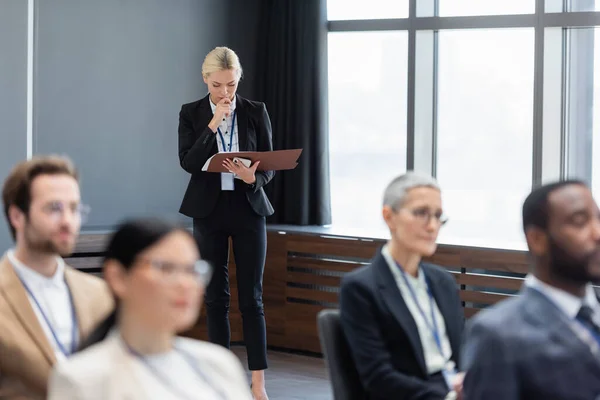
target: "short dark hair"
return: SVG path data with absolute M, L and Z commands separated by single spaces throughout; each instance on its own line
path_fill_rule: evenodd
M 36 177 L 43 175 L 67 175 L 79 180 L 78 173 L 72 162 L 69 158 L 55 155 L 49 155 L 47 156 L 35 156 L 28 160 L 18 163 L 10 172 L 4 183 L 2 190 L 2 198 L 5 214 L 13 239 L 16 239 L 16 232 L 9 218 L 9 210 L 10 206 L 14 205 L 27 215 L 31 202 L 31 186 Z
M 159 218 L 153 217 L 142 217 L 140 218 L 126 220 L 121 223 L 109 241 L 103 265 L 109 260 L 114 260 L 120 263 L 125 270 L 130 270 L 139 254 L 157 243 L 172 232 L 181 232 L 187 234 L 192 240 L 193 237 L 191 233 L 179 224 Z M 109 332 L 117 325 L 118 319 L 118 299 L 116 299 L 116 308 L 100 323 L 96 327 L 84 341 L 80 344 L 79 351 L 83 350 L 105 339 Z
M 548 201 L 550 194 L 557 190 L 570 185 L 579 185 L 588 186 L 586 183 L 580 180 L 572 179 L 559 181 L 540 186 L 535 189 L 528 195 L 523 204 L 522 211 L 523 228 L 525 232 L 530 227 L 536 227 L 545 230 L 547 229 L 549 220 L 549 206 Z

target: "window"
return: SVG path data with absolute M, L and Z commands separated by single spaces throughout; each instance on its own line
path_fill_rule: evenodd
M 600 50 L 600 28 L 584 28 L 563 30 L 559 28 L 553 28 L 563 31 L 562 42 L 563 50 L 567 58 L 563 72 L 564 96 L 562 102 L 565 115 L 564 126 L 567 138 L 566 155 L 566 165 L 568 176 L 585 180 L 591 183 L 592 189 L 596 197 L 600 200 Z M 554 61 L 560 63 L 560 59 Z
M 570 0 L 566 1 L 562 0 L 546 0 L 545 5 L 545 11 L 549 13 L 570 12 L 581 12 L 596 11 L 600 11 L 600 1 L 596 0 Z
M 365 235 L 371 232 L 381 233 L 380 229 L 385 227 L 381 216 L 382 198 L 385 187 L 393 178 L 406 171 L 407 47 L 407 32 L 359 32 L 329 33 L 328 41 L 329 109 L 329 133 L 332 216 L 334 226 L 360 230 Z
M 444 31 L 439 32 L 437 163 L 437 175 L 443 190 L 444 208 L 451 220 L 442 231 L 439 241 L 453 244 L 520 249 L 524 248 L 520 214 L 522 202 L 531 189 L 532 179 L 534 42 L 534 29 L 511 29 Z
M 448 244 L 523 250 L 526 246 L 521 226 L 521 203 L 534 186 L 568 176 L 587 180 L 600 200 L 600 0 L 386 0 L 328 0 L 329 20 L 372 20 L 329 24 L 329 114 L 332 212 L 334 226 L 356 228 L 357 234 L 369 235 L 372 230 L 384 228 L 380 213 L 382 192 L 388 181 L 405 170 L 406 160 L 411 168 L 436 174 L 442 186 L 445 209 L 450 219 L 440 234 L 440 242 Z M 364 159 L 370 172 L 355 163 Z M 416 6 L 416 14 L 409 15 L 409 4 Z
M 498 15 L 507 14 L 505 15 L 516 14 L 533 14 L 535 11 L 535 0 L 443 0 L 439 0 L 439 16 L 443 17 L 458 16 Z M 433 16 L 434 5 L 434 0 L 417 0 L 417 15 L 421 17 L 429 16 Z
M 410 0 L 372 0 L 368 1 L 360 0 L 327 0 L 327 8 L 328 20 L 346 20 L 369 19 L 407 18 L 409 13 L 408 4 Z

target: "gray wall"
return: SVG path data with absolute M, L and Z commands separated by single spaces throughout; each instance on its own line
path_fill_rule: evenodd
M 83 200 L 93 208 L 84 230 L 101 230 L 110 228 L 125 216 L 149 214 L 185 219 L 177 213 L 189 176 L 180 168 L 177 153 L 177 136 L 178 114 L 181 104 L 204 96 L 206 89 L 200 74 L 203 57 L 211 49 L 227 40 L 226 2 L 214 0 L 43 0 L 36 2 L 37 26 L 35 62 L 34 131 L 34 153 L 57 153 L 70 155 L 81 171 Z
M 0 0 L 0 182 L 4 180 L 10 169 L 18 160 L 26 157 L 26 124 L 27 70 L 27 2 L 22 0 Z M 0 254 L 12 243 L 7 226 L 2 213 L 0 228 Z

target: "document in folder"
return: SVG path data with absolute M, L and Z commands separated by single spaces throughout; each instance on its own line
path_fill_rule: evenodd
M 298 165 L 297 161 L 303 149 L 292 149 L 288 150 L 283 150 L 263 152 L 250 152 L 246 151 L 240 152 L 221 152 L 214 155 L 207 160 L 201 171 L 214 172 L 229 172 L 223 165 L 223 160 L 236 158 L 250 160 L 253 165 L 256 161 L 260 161 L 257 170 L 262 171 L 273 171 L 294 169 Z

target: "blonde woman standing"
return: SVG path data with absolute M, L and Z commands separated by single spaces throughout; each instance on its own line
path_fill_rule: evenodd
M 246 99 L 236 93 L 242 74 L 242 68 L 236 53 L 227 47 L 217 47 L 206 56 L 202 68 L 203 78 L 208 87 L 208 94 L 200 100 L 182 106 L 179 118 L 179 156 L 181 167 L 192 175 L 180 208 L 180 213 L 193 218 L 194 235 L 204 258 L 215 267 L 213 278 L 207 288 L 205 296 L 210 341 L 228 348 L 230 344 L 230 329 L 228 317 L 230 298 L 228 272 L 229 237 L 232 241 L 236 265 L 239 306 L 242 315 L 244 340 L 248 356 L 248 366 L 252 373 L 252 391 L 255 399 L 262 400 L 268 399 L 265 388 L 264 371 L 267 367 L 266 346 L 266 331 L 262 298 L 262 284 L 266 250 L 266 225 L 265 218 L 275 212 L 262 188 L 274 177 L 274 171 L 257 171 L 258 162 L 247 166 L 229 159 L 223 163 L 229 173 L 215 173 L 203 172 L 202 168 L 207 159 L 218 152 L 255 151 L 272 151 L 271 123 L 264 103 Z

